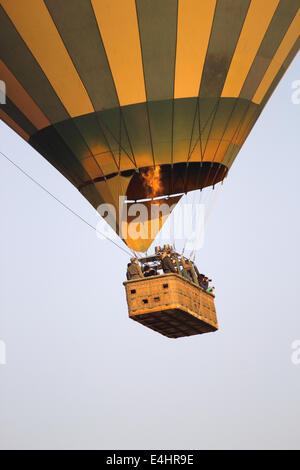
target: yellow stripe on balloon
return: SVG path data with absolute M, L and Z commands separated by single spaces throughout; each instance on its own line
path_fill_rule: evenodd
M 13 23 L 17 30 L 39 64 L 63 104 L 71 117 L 74 117 L 89 113 L 94 111 L 93 107 L 86 90 L 76 70 L 52 19 L 43 1 L 37 0 L 0 0 L 0 3 Z
M 136 8 L 134 0 L 92 0 L 92 4 L 99 28 L 116 88 L 120 104 L 122 106 L 146 101 L 146 95 L 143 70 L 142 57 Z
M 46 117 L 37 105 L 11 72 L 0 58 L 0 76 L 2 80 L 6 83 L 6 94 L 10 99 L 20 110 L 35 127 L 39 130 L 48 126 L 51 124 L 47 117 Z
M 300 28 L 300 8 L 298 12 L 284 37 L 273 58 L 258 88 L 252 99 L 252 101 L 259 104 L 263 99 L 283 63 L 297 40 L 299 36 Z
M 178 7 L 178 21 L 175 78 L 174 97 L 178 98 L 198 96 L 203 69 L 208 45 L 212 26 L 215 8 L 216 4 L 216 0 L 205 1 L 193 0 L 179 0 Z
M 0 108 L 0 120 L 4 121 L 8 126 L 12 129 L 24 139 L 27 141 L 29 141 L 30 137 L 17 123 Z
M 238 97 L 246 79 L 249 71 L 265 35 L 274 14 L 280 0 L 252 0 L 242 29 L 240 35 L 237 45 L 226 79 L 221 96 L 224 97 Z

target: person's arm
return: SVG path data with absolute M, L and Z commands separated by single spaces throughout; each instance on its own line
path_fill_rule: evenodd
M 172 271 L 170 272 L 176 273 L 177 271 L 171 259 L 169 257 L 168 259 L 168 268 Z
M 137 270 L 140 277 L 143 278 L 144 276 L 144 275 L 141 268 L 139 264 L 135 265 L 137 266 Z
M 132 276 L 132 268 L 130 265 L 127 269 L 127 273 L 126 273 L 128 281 L 129 280 L 131 280 Z

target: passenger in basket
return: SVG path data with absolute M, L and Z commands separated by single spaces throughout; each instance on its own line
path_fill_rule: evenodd
M 203 274 L 201 274 L 198 272 L 197 271 L 197 276 L 199 285 L 202 289 L 207 290 L 208 286 L 208 281 L 207 277 Z
M 206 291 L 210 293 L 214 293 L 215 288 L 211 286 L 209 286 L 209 282 L 213 281 L 212 280 L 207 278 L 208 277 L 204 277 L 204 281 L 203 284 Z
M 127 280 L 130 280 L 130 277 L 129 268 L 131 264 L 132 263 L 128 263 L 127 266 L 127 270 L 126 274 Z
M 192 265 L 182 256 L 180 260 L 180 263 L 182 267 L 181 271 L 181 275 L 185 278 L 192 282 L 193 282 L 193 277 L 191 273 L 192 267 Z
M 140 266 L 137 258 L 131 258 L 131 264 L 130 262 L 127 266 L 127 274 L 126 272 L 127 278 L 128 280 L 139 279 L 144 277 Z
M 163 272 L 167 274 L 168 273 L 177 273 L 177 270 L 174 265 L 170 257 L 171 253 L 170 251 L 167 251 L 162 254 L 162 260 L 161 260 Z
M 208 278 L 204 275 L 203 276 L 201 286 L 202 287 L 203 287 L 206 291 L 209 286 Z
M 148 277 L 155 276 L 157 274 L 155 270 L 156 269 L 154 269 L 148 265 L 147 264 L 144 266 L 143 273 L 144 277 Z

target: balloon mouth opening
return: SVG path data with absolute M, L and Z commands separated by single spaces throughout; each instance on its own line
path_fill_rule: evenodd
M 112 173 L 105 176 L 98 177 L 88 181 L 78 186 L 79 191 L 87 186 L 113 178 L 119 175 L 126 178 L 131 178 L 127 190 L 126 195 L 128 199 L 134 201 L 146 199 L 152 199 L 169 196 L 183 194 L 193 190 L 202 189 L 206 187 L 213 186 L 223 180 L 227 175 L 228 171 L 228 167 L 218 162 L 180 162 L 182 163 L 166 164 L 151 166 Z M 151 186 L 151 173 L 154 173 L 154 177 L 157 186 L 154 192 L 148 191 Z M 159 169 L 159 178 L 157 178 L 157 169 Z M 150 179 L 147 178 L 150 173 Z
M 215 162 L 192 162 L 188 163 L 176 163 L 172 165 L 169 164 L 157 166 L 141 168 L 138 172 L 132 170 L 132 177 L 127 189 L 126 195 L 128 199 L 134 201 L 146 199 L 153 199 L 168 196 L 187 193 L 187 192 L 215 185 L 224 179 L 227 175 L 228 169 L 225 165 Z M 153 182 L 153 187 L 150 186 Z

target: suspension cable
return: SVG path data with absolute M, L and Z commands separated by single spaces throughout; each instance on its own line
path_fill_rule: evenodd
M 81 216 L 54 195 L 47 189 L 37 181 L 24 170 L 13 161 L 5 154 L 1 151 L 0 150 L 0 154 L 9 162 L 28 178 L 49 195 L 57 202 L 83 222 L 91 228 L 96 231 L 98 229 L 88 222 Z M 118 248 L 124 252 L 128 255 L 131 256 L 130 252 L 124 248 L 119 245 L 110 238 L 105 235 L 104 233 L 100 232 L 99 233 L 105 238 L 112 243 Z

